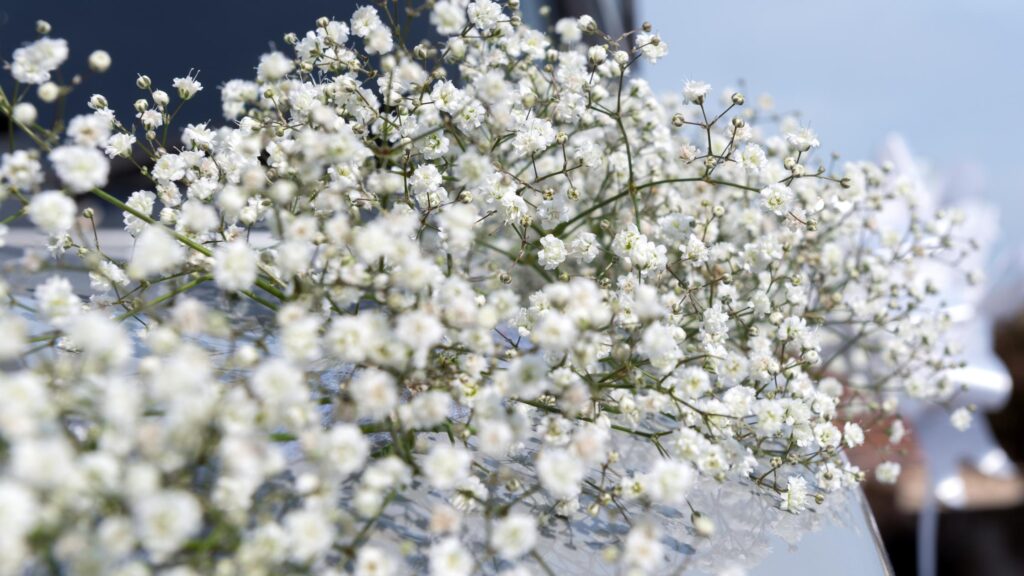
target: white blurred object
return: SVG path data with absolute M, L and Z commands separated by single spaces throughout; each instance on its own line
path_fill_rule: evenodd
M 948 408 L 911 400 L 901 402 L 901 414 L 913 425 L 922 452 L 929 486 L 919 517 L 918 534 L 918 576 L 932 576 L 935 572 L 939 503 L 947 508 L 960 509 L 967 505 L 966 489 L 960 466 L 966 463 L 985 476 L 1008 478 L 1018 474 L 1018 470 L 994 437 L 985 413 L 1000 410 L 1008 401 L 1013 383 L 1007 368 L 995 353 L 993 343 L 995 321 L 1019 310 L 1024 304 L 1024 296 L 1016 283 L 1015 290 L 1010 290 L 1005 277 L 1019 278 L 1024 270 L 1024 254 L 1014 261 L 1016 271 L 1004 266 L 1000 281 L 991 286 L 983 280 L 972 285 L 967 280 L 967 270 L 936 269 L 931 279 L 943 300 L 950 304 L 948 311 L 953 321 L 953 332 L 963 346 L 961 356 L 967 364 L 962 368 L 949 371 L 946 375 L 958 391 L 951 400 L 954 407 L 973 406 L 976 414 L 970 427 L 963 432 L 953 427 Z M 888 138 L 882 151 L 882 160 L 891 162 L 895 173 L 908 180 L 914 187 L 922 205 L 961 210 L 964 216 L 961 233 L 977 242 L 978 249 L 965 263 L 969 270 L 983 270 L 990 259 L 990 251 L 998 236 L 998 214 L 994 207 L 969 197 L 968 183 L 962 181 L 945 186 L 946 198 L 940 198 L 900 136 L 894 135 Z

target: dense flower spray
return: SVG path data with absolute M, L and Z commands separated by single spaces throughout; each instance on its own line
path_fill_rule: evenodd
M 660 574 L 685 562 L 658 521 L 657 509 L 686 509 L 698 482 L 738 482 L 794 514 L 810 509 L 865 477 L 840 451 L 864 442 L 865 430 L 890 426 L 900 396 L 942 401 L 953 394 L 942 374 L 953 363 L 942 305 L 930 298 L 929 266 L 957 266 L 965 251 L 952 213 L 919 213 L 913 189 L 881 165 L 821 159 L 814 132 L 728 91 L 721 102 L 707 83 L 687 81 L 676 96 L 659 99 L 634 72 L 638 61 L 656 62 L 669 48 L 649 27 L 620 39 L 604 35 L 591 17 L 553 21 L 548 34 L 523 25 L 517 1 L 440 0 L 412 10 L 433 24 L 443 40 L 407 46 L 390 3 L 360 7 L 347 22 L 321 18 L 310 32 L 284 36 L 290 50 L 261 55 L 255 77 L 220 86 L 225 123 L 173 125 L 174 113 L 186 100 L 210 97 L 193 72 L 176 79 L 166 92 L 142 75 L 134 111 L 113 111 L 101 94 L 60 133 L 37 123 L 36 107 L 70 96 L 50 78 L 68 57 L 68 45 L 40 23 L 41 38 L 14 51 L 0 109 L 37 148 L 5 152 L 0 161 L 0 196 L 17 206 L 4 225 L 24 217 L 50 238 L 50 255 L 31 252 L 7 267 L 0 318 L 0 574 L 42 570 L 129 575 L 337 573 L 372 575 L 544 574 L 559 528 L 584 518 L 633 526 L 628 532 L 594 532 L 596 556 L 630 574 Z M 123 211 L 126 255 L 103 249 L 92 209 L 79 213 L 74 198 L 89 193 Z M 112 159 L 135 161 L 151 184 L 123 202 L 104 191 Z M 687 529 L 714 542 L 712 520 L 695 510 Z M 116 58 L 99 51 L 88 58 L 94 72 L 116 69 Z M 87 269 L 91 294 L 69 282 L 68 265 Z M 43 278 L 31 291 L 13 277 L 20 265 Z M 891 482 L 899 466 L 886 462 L 875 475 Z M 421 531 L 416 538 L 395 527 L 394 517 Z M 904 213 L 898 225 L 881 214 Z

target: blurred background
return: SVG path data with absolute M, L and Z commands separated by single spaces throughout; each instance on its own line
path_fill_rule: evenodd
M 524 18 L 534 26 L 543 26 L 542 5 L 550 11 L 547 21 L 587 13 L 613 36 L 649 21 L 671 48 L 665 60 L 640 71 L 657 92 L 676 92 L 686 79 L 709 81 L 716 91 L 737 88 L 753 99 L 770 93 L 779 113 L 796 113 L 818 133 L 825 153 L 840 152 L 845 159 L 889 159 L 913 170 L 936 203 L 962 205 L 982 219 L 972 224 L 989 239 L 979 263 L 989 278 L 988 289 L 969 297 L 952 288 L 947 297 L 968 307 L 963 329 L 973 342 L 969 360 L 989 370 L 987 383 L 982 380 L 978 418 L 983 434 L 957 449 L 942 449 L 945 430 L 916 430 L 913 422 L 929 423 L 928 415 L 913 414 L 907 440 L 899 447 L 905 474 L 895 488 L 869 484 L 865 487 L 897 575 L 1024 575 L 1024 488 L 1012 462 L 1024 462 L 1024 256 L 1024 228 L 1017 221 L 1024 212 L 1023 116 L 1015 108 L 1024 98 L 1020 59 L 1024 51 L 1024 3 L 1017 0 L 838 0 L 826 3 L 803 0 L 700 2 L 681 0 L 522 0 Z M 68 39 L 73 52 L 69 69 L 86 70 L 85 57 L 98 47 L 113 55 L 113 69 L 103 76 L 88 78 L 68 112 L 82 112 L 87 94 L 104 93 L 115 110 L 128 111 L 139 94 L 134 85 L 135 74 L 149 74 L 156 85 L 168 89 L 171 79 L 196 69 L 207 91 L 184 108 L 182 122 L 221 121 L 217 87 L 232 78 L 252 75 L 260 53 L 282 47 L 285 32 L 304 33 L 320 15 L 346 19 L 358 3 L 351 0 L 185 0 L 163 3 L 116 0 L 0 0 L 0 57 L 7 58 L 19 44 L 34 37 L 34 22 L 41 17 L 53 24 L 54 34 Z M 123 194 L 144 187 L 128 162 L 119 175 L 116 162 L 110 190 Z M 936 501 L 936 474 L 929 478 L 929 462 L 944 459 L 953 469 Z M 982 460 L 1001 445 L 1010 461 Z M 411 36 L 430 39 L 431 31 L 421 23 Z M 850 455 L 867 463 L 870 453 Z M 989 411 L 990 437 L 983 412 Z

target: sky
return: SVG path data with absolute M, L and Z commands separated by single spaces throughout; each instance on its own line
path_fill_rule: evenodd
M 716 90 L 745 83 L 748 97 L 771 93 L 779 111 L 799 111 L 806 124 L 818 132 L 824 152 L 837 152 L 847 159 L 874 159 L 888 134 L 901 133 L 914 153 L 926 161 L 932 170 L 948 179 L 954 192 L 994 203 L 1001 215 L 1001 250 L 1024 248 L 1024 227 L 1017 221 L 1024 212 L 1024 117 L 1017 107 L 1024 101 L 1024 2 L 1013 0 L 735 0 L 716 2 L 692 2 L 684 0 L 639 0 L 639 21 L 650 21 L 670 47 L 668 57 L 643 71 L 655 91 L 678 91 L 686 79 L 708 81 Z

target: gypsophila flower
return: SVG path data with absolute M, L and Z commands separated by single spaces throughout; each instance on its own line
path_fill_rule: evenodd
M 12 56 L 11 71 L 12 76 L 19 82 L 26 84 L 41 84 L 50 79 L 50 74 L 64 63 L 68 59 L 69 50 L 67 42 L 63 39 L 55 39 L 47 37 L 43 37 L 28 45 L 15 49 Z
M 710 84 L 699 81 L 689 80 L 684 84 L 683 93 L 684 100 L 689 103 L 702 104 L 707 96 L 711 89 Z
M 190 72 L 190 76 L 174 78 L 171 85 L 177 89 L 179 97 L 183 100 L 189 100 L 197 93 L 203 89 L 202 83 L 200 83 Z
M 876 479 L 881 483 L 886 484 L 895 484 L 897 481 L 901 472 L 901 465 L 896 462 L 887 461 L 878 465 L 875 470 Z
M 231 241 L 217 248 L 214 253 L 214 278 L 220 288 L 226 291 L 237 292 L 250 289 L 256 280 L 258 272 L 258 264 L 256 255 L 244 241 Z
M 660 59 L 667 55 L 668 51 L 668 45 L 657 34 L 641 33 L 636 36 L 636 41 L 647 61 L 651 63 L 655 63 Z
M 39 87 L 4 91 L 12 101 L 0 104 L 23 148 L 0 155 L 0 199 L 13 206 L 0 226 L 0 245 L 37 237 L 15 227 L 22 218 L 47 241 L 6 263 L 0 311 L 0 574 L 48 570 L 64 573 L 340 573 L 379 576 L 413 573 L 521 576 L 543 571 L 542 560 L 568 541 L 601 571 L 657 575 L 687 559 L 715 571 L 707 553 L 726 550 L 705 510 L 707 491 L 739 490 L 744 510 L 823 517 L 836 497 L 870 475 L 894 483 L 900 465 L 891 461 L 863 471 L 845 461 L 841 450 L 865 444 L 864 422 L 887 422 L 890 443 L 904 439 L 900 401 L 952 402 L 947 370 L 959 365 L 948 312 L 925 275 L 960 266 L 971 251 L 955 210 L 936 209 L 897 167 L 850 161 L 812 167 L 817 135 L 763 101 L 746 111 L 742 94 L 725 90 L 719 107 L 706 82 L 683 82 L 674 98 L 660 98 L 635 70 L 664 58 L 668 47 L 653 28 L 610 35 L 590 16 L 554 20 L 549 32 L 529 28 L 527 7 L 490 0 L 439 0 L 396 15 L 392 5 L 359 6 L 348 18 L 319 18 L 310 30 L 284 34 L 280 49 L 259 56 L 252 75 L 220 84 L 222 119 L 188 124 L 179 115 L 204 88 L 193 73 L 173 80 L 170 95 L 145 75 L 129 78 L 144 96 L 120 114 L 102 94 L 78 93 L 89 74 L 58 85 L 56 72 L 68 57 L 67 43 L 45 37 L 15 50 L 7 78 Z M 151 184 L 126 196 L 104 189 L 114 159 Z M 440 37 L 410 47 L 394 23 L 418 16 Z M 63 119 L 63 101 L 88 103 L 87 113 Z M 110 56 L 96 51 L 87 63 L 97 73 L 110 68 Z M 966 407 L 950 414 L 955 427 L 971 424 Z M 91 193 L 80 220 L 75 193 Z
M 970 426 L 973 418 L 971 412 L 966 408 L 962 407 L 955 410 L 950 416 L 950 421 L 954 428 L 961 431 L 967 430 Z
M 64 145 L 56 148 L 51 151 L 48 157 L 52 164 L 57 175 L 65 186 L 73 192 L 85 192 L 97 187 L 104 187 L 107 183 L 110 167 L 109 161 L 104 155 L 94 148 L 74 145 Z
M 805 509 L 808 503 L 808 496 L 807 482 L 803 477 L 795 476 L 791 476 L 787 481 L 787 485 L 786 489 L 781 495 L 782 500 L 781 509 L 791 512 L 799 512 Z
M 775 183 L 761 190 L 760 194 L 764 208 L 780 216 L 785 215 L 788 211 L 793 200 L 794 195 L 791 189 L 786 185 L 779 183 Z
M 61 235 L 67 233 L 74 224 L 77 209 L 76 202 L 60 191 L 44 191 L 34 195 L 26 209 L 32 223 L 50 235 Z
M 491 0 L 475 0 L 470 2 L 467 8 L 467 13 L 471 23 L 482 31 L 486 32 L 495 27 L 502 15 L 502 11 L 499 4 Z
M 449 537 L 442 540 L 432 546 L 430 550 L 430 576 L 470 576 L 475 566 L 475 562 L 472 556 L 456 538 Z
M 119 156 L 126 157 L 130 155 L 132 148 L 136 141 L 136 139 L 132 134 L 118 133 L 112 135 L 108 138 L 104 148 L 104 152 L 108 157 L 113 158 Z
M 496 522 L 490 538 L 490 544 L 500 557 L 511 560 L 516 559 L 533 549 L 537 541 L 537 523 L 534 518 L 520 513 L 512 513 Z
M 564 243 L 559 239 L 551 234 L 540 238 L 540 243 L 543 248 L 538 253 L 538 259 L 542 267 L 548 270 L 556 268 L 567 258 L 567 252 Z
M 818 147 L 820 144 L 814 131 L 806 127 L 800 127 L 786 134 L 786 141 L 795 149 L 799 151 L 806 151 L 812 148 Z

